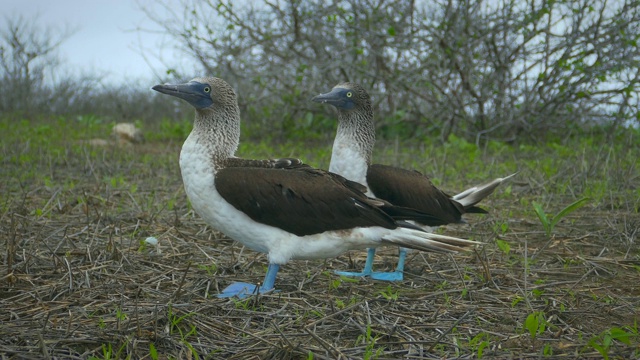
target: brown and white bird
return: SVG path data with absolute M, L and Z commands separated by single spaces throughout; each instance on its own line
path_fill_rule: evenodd
M 316 96 L 311 101 L 333 105 L 338 111 L 338 126 L 333 145 L 329 171 L 343 176 L 367 187 L 367 195 L 388 201 L 393 205 L 411 208 L 433 216 L 426 221 L 415 221 L 427 231 L 432 230 L 428 227 L 463 222 L 462 215 L 466 213 L 487 213 L 476 205 L 483 199 L 492 193 L 501 183 L 515 175 L 495 179 L 483 185 L 470 188 L 455 196 L 450 196 L 434 186 L 428 177 L 414 170 L 408 170 L 393 166 L 372 164 L 372 154 L 375 143 L 375 128 L 373 120 L 374 116 L 370 95 L 360 84 L 345 82 L 335 86 L 330 92 Z M 376 249 L 370 247 L 363 272 L 337 272 L 342 275 L 353 276 L 370 276 L 375 279 L 391 281 L 402 280 L 407 249 L 400 248 L 398 264 L 395 272 L 373 272 L 372 267 Z
M 409 217 L 427 220 L 431 218 L 414 210 L 393 206 L 383 201 L 366 197 L 363 186 L 338 175 L 304 165 L 296 159 L 250 160 L 235 157 L 240 135 L 240 115 L 235 90 L 221 78 L 207 77 L 194 79 L 183 84 L 153 86 L 153 90 L 185 100 L 195 108 L 195 119 L 193 129 L 183 145 L 180 155 L 180 167 L 186 193 L 194 209 L 208 224 L 249 248 L 268 255 L 269 267 L 261 286 L 240 282 L 229 285 L 218 297 L 244 297 L 258 292 L 263 293 L 273 289 L 279 266 L 293 259 L 317 259 L 335 257 L 349 250 L 371 248 L 386 245 L 402 246 L 425 251 L 455 252 L 476 244 L 471 241 L 429 233 L 401 220 Z

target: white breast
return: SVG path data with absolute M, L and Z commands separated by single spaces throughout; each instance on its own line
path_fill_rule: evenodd
M 340 175 L 348 179 L 359 183 L 367 187 L 367 196 L 374 196 L 367 185 L 366 177 L 368 166 L 366 159 L 361 153 L 358 148 L 348 141 L 350 139 L 343 139 L 339 136 L 337 136 L 333 145 L 332 154 L 329 169 L 329 171 Z

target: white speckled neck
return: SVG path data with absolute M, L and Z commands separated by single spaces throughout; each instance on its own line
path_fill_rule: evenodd
M 233 157 L 239 144 L 240 134 L 240 115 L 237 103 L 211 109 L 197 110 L 194 125 L 192 132 L 189 136 L 191 146 L 190 151 L 201 151 L 207 153 L 209 157 L 213 162 L 214 170 L 223 164 L 224 160 L 228 158 Z
M 373 115 L 370 105 L 368 108 L 343 111 L 338 111 L 338 126 L 336 135 L 333 146 L 329 171 L 339 174 L 351 180 L 362 184 L 368 187 L 366 179 L 367 169 L 370 164 L 374 145 L 375 145 L 375 130 L 373 122 Z M 372 194 L 368 189 L 368 195 Z

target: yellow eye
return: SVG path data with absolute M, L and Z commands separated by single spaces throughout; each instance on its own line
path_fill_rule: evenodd
M 205 87 L 204 90 L 205 93 L 209 93 L 211 91 L 210 87 Z
M 347 92 L 346 96 L 349 98 L 353 97 L 352 96 L 352 92 Z

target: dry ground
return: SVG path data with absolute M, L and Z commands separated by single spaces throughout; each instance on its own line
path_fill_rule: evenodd
M 6 142 L 3 149 L 0 226 L 0 358 L 109 358 L 364 359 L 470 358 L 601 357 L 598 346 L 612 358 L 639 358 L 640 352 L 637 327 L 640 305 L 640 252 L 636 241 L 640 222 L 638 209 L 585 206 L 561 221 L 549 239 L 529 206 L 524 208 L 519 198 L 535 197 L 539 183 L 528 178 L 533 169 L 522 171 L 507 194 L 500 193 L 482 204 L 493 213 L 486 216 L 468 216 L 469 225 L 445 227 L 442 233 L 471 238 L 485 244 L 475 252 L 448 257 L 416 252 L 410 253 L 405 280 L 394 284 L 364 279 L 350 280 L 333 275 L 333 269 L 362 268 L 365 252 L 355 252 L 324 261 L 293 261 L 282 268 L 275 286 L 281 291 L 241 301 L 214 297 L 221 288 L 234 281 L 261 282 L 267 264 L 264 256 L 245 249 L 206 226 L 187 204 L 177 166 L 178 143 L 149 143 L 130 149 L 101 149 L 64 147 L 60 154 L 29 150 L 24 141 Z M 391 270 L 395 265 L 396 249 L 380 251 L 375 268 Z M 554 213 L 574 200 L 569 196 L 559 196 L 544 204 Z M 149 235 L 160 239 L 157 247 L 143 243 Z

